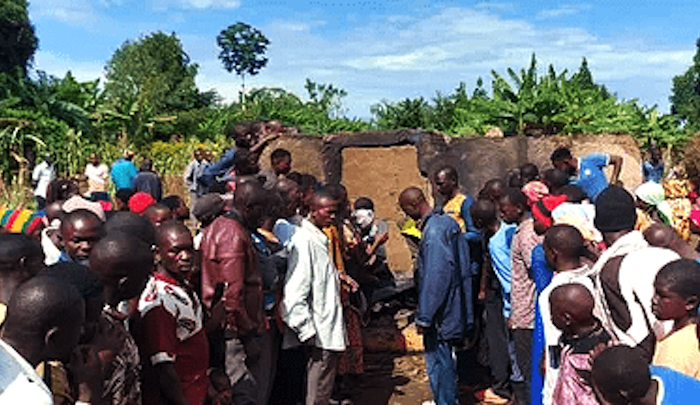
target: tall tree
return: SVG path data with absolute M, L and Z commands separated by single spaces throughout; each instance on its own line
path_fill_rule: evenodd
M 230 73 L 234 71 L 241 77 L 243 94 L 245 90 L 245 75 L 256 75 L 266 65 L 269 59 L 264 55 L 270 42 L 262 32 L 246 23 L 239 22 L 223 30 L 217 37 L 217 43 L 221 49 L 219 57 L 223 64 L 225 69 Z
M 34 29 L 29 20 L 26 0 L 0 0 L 0 73 L 9 71 L 18 66 L 25 73 L 33 55 L 38 46 L 38 40 L 35 34 Z
M 104 93 L 107 103 L 103 116 L 111 116 L 123 121 L 122 130 L 131 136 L 136 135 L 139 142 L 144 135 L 147 139 L 153 133 L 153 118 L 163 115 L 199 107 L 203 105 L 208 97 L 201 97 L 194 80 L 198 70 L 198 65 L 190 62 L 188 55 L 184 52 L 181 42 L 174 33 L 169 35 L 162 32 L 157 32 L 134 41 L 127 41 L 117 50 L 108 62 L 106 68 L 106 81 Z
M 689 129 L 700 130 L 700 38 L 696 43 L 696 52 L 693 59 L 693 63 L 684 74 L 673 77 L 672 95 L 670 96 L 671 108 L 672 113 L 686 121 L 686 125 Z

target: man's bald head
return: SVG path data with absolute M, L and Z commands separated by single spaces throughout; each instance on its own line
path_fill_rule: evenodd
M 294 215 L 300 206 L 301 200 L 301 195 L 298 184 L 292 180 L 283 177 L 282 179 L 278 180 L 274 187 L 274 192 L 278 194 L 282 200 L 282 206 L 279 210 L 279 213 L 282 218 L 288 218 Z
M 104 228 L 106 235 L 110 235 L 116 232 L 119 232 L 134 236 L 151 246 L 155 244 L 155 228 L 146 218 L 134 213 L 126 211 L 114 213 L 107 221 Z
M 163 223 L 156 231 L 156 242 L 157 246 L 162 246 L 171 236 L 169 235 L 180 234 L 186 234 L 191 236 L 191 232 L 185 225 L 178 221 L 171 220 Z
M 155 203 L 148 207 L 143 211 L 142 216 L 148 220 L 153 226 L 157 227 L 164 222 L 174 218 L 172 208 L 160 203 Z
M 572 283 L 559 286 L 552 290 L 549 301 L 550 301 L 552 321 L 557 328 L 570 335 L 577 335 L 582 328 L 597 324 L 597 320 L 593 314 L 595 302 L 591 292 L 584 285 L 577 283 Z
M 234 194 L 234 207 L 241 217 L 246 226 L 250 228 L 256 228 L 259 226 L 265 210 L 268 204 L 267 192 L 258 181 L 247 181 L 237 185 Z
M 0 234 L 0 279 L 3 273 L 10 271 L 15 271 L 28 266 L 37 266 L 31 275 L 38 273 L 41 269 L 44 258 L 44 254 L 40 244 L 25 234 L 11 233 Z M 31 268 L 26 269 L 31 270 Z
M 111 305 L 116 305 L 118 302 L 136 297 L 142 290 L 153 268 L 154 261 L 151 246 L 134 236 L 120 232 L 113 232 L 101 240 L 95 247 L 90 257 L 90 268 L 98 273 L 105 289 L 105 301 Z
M 657 247 L 670 248 L 671 245 L 675 238 L 675 231 L 669 226 L 661 224 L 655 223 L 648 228 L 644 232 L 644 238 L 648 241 L 650 245 Z
M 585 242 L 579 230 L 571 225 L 558 224 L 549 228 L 545 234 L 543 245 L 546 249 L 549 249 L 567 259 L 574 259 L 579 258 L 584 254 Z
M 85 317 L 85 304 L 78 290 L 72 285 L 65 281 L 49 277 L 39 276 L 24 283 L 15 291 L 8 305 L 6 318 L 3 331 L 3 338 L 20 352 L 32 365 L 36 366 L 40 361 L 53 360 L 68 361 L 73 350 L 77 346 Z
M 409 187 L 402 191 L 398 200 L 399 204 L 404 212 L 410 217 L 415 220 L 422 218 L 430 209 L 430 207 L 425 196 L 421 190 L 416 187 Z

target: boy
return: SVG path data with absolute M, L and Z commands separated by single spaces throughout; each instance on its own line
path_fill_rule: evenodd
M 669 334 L 657 341 L 652 364 L 667 367 L 696 379 L 700 379 L 700 349 L 697 336 L 697 314 L 700 290 L 700 264 L 693 260 L 685 259 L 680 259 L 669 263 L 662 268 L 657 275 L 654 284 L 655 293 L 652 302 L 652 311 L 659 320 L 674 320 L 673 327 Z
M 554 324 L 550 315 L 549 296 L 557 286 L 575 282 L 585 286 L 593 292 L 593 282 L 589 275 L 591 271 L 589 267 L 581 262 L 585 251 L 585 242 L 580 232 L 575 228 L 569 225 L 553 225 L 545 234 L 543 245 L 546 261 L 555 272 L 550 283 L 541 293 L 538 299 L 538 304 L 543 324 L 545 345 L 544 359 L 546 371 L 543 392 L 544 404 L 550 404 L 558 374 L 558 361 L 557 350 L 561 332 Z
M 559 364 L 559 372 L 553 395 L 553 404 L 558 405 L 588 404 L 593 405 L 599 404 L 589 382 L 585 377 L 590 370 L 592 351 L 601 345 L 606 345 L 612 339 L 603 328 L 599 320 L 593 316 L 594 299 L 589 289 L 581 284 L 573 283 L 562 285 L 555 288 L 550 295 L 550 302 L 552 317 L 552 321 L 562 333 L 560 344 L 561 355 L 557 360 Z
M 574 158 L 570 150 L 566 147 L 560 146 L 552 153 L 550 158 L 553 166 L 557 169 L 567 173 L 571 178 L 571 183 L 582 188 L 592 202 L 594 202 L 600 193 L 607 188 L 609 184 L 615 185 L 618 183 L 623 161 L 622 157 L 605 153 L 595 153 L 587 155 L 581 158 Z M 609 165 L 613 165 L 613 170 L 611 178 L 609 183 L 603 168 Z
M 189 231 L 182 223 L 172 220 L 162 224 L 157 231 L 157 242 L 155 254 L 157 266 L 140 298 L 138 307 L 144 331 L 143 336 L 142 352 L 148 360 L 144 371 L 144 403 L 154 403 L 200 404 L 205 400 L 208 388 L 208 379 L 207 374 L 209 354 L 207 339 L 204 330 L 202 305 L 187 279 L 194 266 L 194 250 L 192 237 Z
M 593 361 L 591 373 L 593 387 L 597 397 L 604 403 L 614 405 L 684 405 L 696 403 L 700 394 L 700 382 L 675 371 L 663 367 L 655 366 L 649 367 L 645 359 L 645 354 L 642 350 L 623 345 L 608 348 L 598 355 Z

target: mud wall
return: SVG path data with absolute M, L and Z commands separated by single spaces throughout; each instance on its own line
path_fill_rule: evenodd
M 310 173 L 327 182 L 341 182 L 347 187 L 351 200 L 361 196 L 367 196 L 373 199 L 378 217 L 388 221 L 391 231 L 387 252 L 392 270 L 400 272 L 410 270 L 410 254 L 395 225 L 401 214 L 396 202 L 399 192 L 409 186 L 418 186 L 430 194 L 428 176 L 443 165 L 451 165 L 457 168 L 464 191 L 470 194 L 476 194 L 482 185 L 491 178 L 502 177 L 511 169 L 528 162 L 534 163 L 542 170 L 550 167 L 549 154 L 560 145 L 568 146 L 576 157 L 595 152 L 604 152 L 622 156 L 624 160 L 621 180 L 627 188 L 632 189 L 641 183 L 641 155 L 635 140 L 629 136 L 619 135 L 486 138 L 484 137 L 454 138 L 418 130 L 401 130 L 385 132 L 370 132 L 332 135 L 324 137 L 297 136 L 278 139 L 266 148 L 261 159 L 261 166 L 269 168 L 269 153 L 276 148 L 283 148 L 292 152 L 293 170 Z

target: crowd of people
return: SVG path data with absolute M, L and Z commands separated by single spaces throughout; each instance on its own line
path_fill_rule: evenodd
M 488 388 L 478 397 L 488 404 L 693 404 L 700 392 L 700 334 L 696 325 L 700 295 L 700 254 L 690 246 L 690 228 L 697 228 L 689 185 L 677 179 L 664 180 L 662 159 L 652 147 L 652 162 L 644 167 L 645 182 L 630 194 L 619 182 L 623 158 L 599 152 L 578 158 L 563 146 L 551 152 L 552 167 L 541 174 L 536 166 L 529 163 L 509 172 L 506 178 L 487 181 L 475 199 L 460 192 L 456 168 L 445 166 L 431 177 L 436 196 L 434 208 L 420 189 L 409 187 L 399 196 L 399 204 L 420 232 L 406 237 L 418 239 L 416 279 L 419 300 L 415 323 L 423 334 L 428 374 L 435 404 L 459 404 L 459 365 L 455 351 L 476 337 L 482 340 L 481 350 L 489 371 Z M 608 179 L 604 169 L 612 165 L 612 177 Z M 684 200 L 675 208 L 667 200 Z
M 261 149 L 280 132 L 259 123 L 238 124 L 234 131 L 235 147 L 226 151 L 218 162 L 208 162 L 204 151 L 197 150 L 183 177 L 190 196 L 190 204 L 175 195 L 161 197 L 162 189 L 148 159 L 143 159 L 140 172 L 133 166 L 134 154 L 129 151 L 109 168 L 93 155 L 86 169 L 87 191 L 70 179 L 51 179 L 44 185 L 44 174 L 52 171 L 48 157 L 35 172 L 36 185 L 43 188 L 37 202 L 44 205 L 40 211 L 4 209 L 0 249 L 0 403 L 189 404 L 309 404 L 348 403 L 364 371 L 362 336 L 363 318 L 374 287 L 392 282 L 383 246 L 389 233 L 385 223 L 374 217 L 374 202 L 366 197 L 350 203 L 344 186 L 321 184 L 313 175 L 291 171 L 291 153 L 280 148 L 271 153 L 271 170 L 259 170 L 258 162 Z M 116 192 L 110 196 L 110 180 Z
M 203 150 L 196 150 L 183 176 L 190 203 L 175 195 L 163 196 L 161 182 L 147 158 L 137 171 L 131 151 L 109 168 L 94 154 L 86 167 L 87 191 L 71 179 L 55 179 L 48 156 L 34 171 L 38 211 L 4 209 L 0 248 L 0 404 L 352 404 L 352 397 L 363 385 L 364 364 L 362 335 L 368 303 L 379 286 L 392 283 L 384 246 L 388 238 L 387 224 L 376 217 L 371 197 L 350 198 L 341 184 L 324 184 L 310 174 L 293 171 L 291 152 L 278 148 L 270 154 L 270 170 L 259 170 L 260 154 L 268 143 L 286 131 L 277 122 L 238 123 L 232 133 L 236 144 L 215 161 Z M 413 252 L 417 303 L 413 321 L 422 337 L 433 404 L 458 405 L 462 382 L 457 350 L 477 352 L 483 373 L 478 399 L 492 404 L 689 404 L 700 392 L 700 332 L 696 326 L 700 293 L 700 254 L 689 245 L 689 235 L 700 229 L 700 212 L 686 183 L 665 180 L 663 161 L 656 152 L 645 169 L 645 182 L 631 193 L 619 184 L 623 158 L 601 153 L 578 157 L 562 146 L 551 153 L 551 170 L 526 164 L 486 183 L 475 197 L 461 190 L 457 168 L 444 166 L 431 173 L 432 197 L 416 186 L 401 191 L 397 202 L 409 220 L 400 229 Z M 612 166 L 611 179 L 606 178 L 605 166 Z

